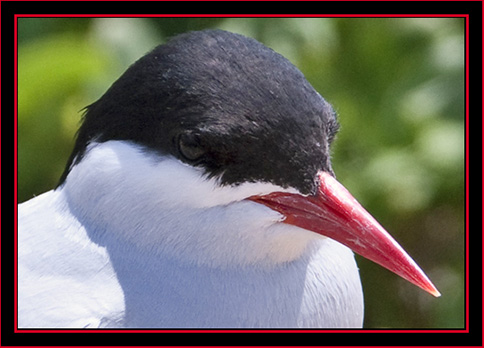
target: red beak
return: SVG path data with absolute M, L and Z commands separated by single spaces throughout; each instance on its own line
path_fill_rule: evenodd
M 350 248 L 356 253 L 379 264 L 437 297 L 441 296 L 439 292 L 415 262 L 378 222 L 373 218 L 339 182 L 328 173 L 322 171 L 319 175 L 320 184 L 317 194 L 313 196 L 305 196 L 289 193 L 277 192 L 261 196 L 253 196 L 248 198 L 258 203 L 263 204 L 285 216 L 284 223 L 291 224 L 317 233 L 326 236 L 343 244 Z

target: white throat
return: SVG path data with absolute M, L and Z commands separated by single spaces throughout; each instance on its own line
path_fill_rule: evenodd
M 126 141 L 109 141 L 104 143 L 94 143 L 89 146 L 84 158 L 72 168 L 62 189 L 65 193 L 72 212 L 86 225 L 91 227 L 97 238 L 114 238 L 122 240 L 146 251 L 197 264 L 218 267 L 228 267 L 255 264 L 265 264 L 269 266 L 297 259 L 303 254 L 309 242 L 323 237 L 311 232 L 280 222 L 283 218 L 280 214 L 264 206 L 244 199 L 250 196 L 265 194 L 276 191 L 297 192 L 293 189 L 287 189 L 268 183 L 246 183 L 236 186 L 220 186 L 216 178 L 208 179 L 203 169 L 190 166 L 171 156 L 162 156 L 148 153 L 141 147 Z

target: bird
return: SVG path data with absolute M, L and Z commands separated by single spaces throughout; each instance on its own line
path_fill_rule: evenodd
M 375 262 L 436 296 L 440 293 L 420 268 L 394 239 L 357 201 L 337 179 L 331 165 L 331 145 L 339 129 L 338 117 L 332 106 L 314 89 L 297 67 L 281 55 L 252 38 L 219 29 L 207 29 L 179 34 L 153 49 L 130 66 L 97 101 L 86 107 L 71 154 L 57 187 L 18 205 L 18 293 L 17 324 L 19 328 L 275 328 L 362 328 L 364 315 L 363 292 L 354 252 Z

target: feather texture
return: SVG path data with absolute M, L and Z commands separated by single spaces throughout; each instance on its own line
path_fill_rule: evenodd
M 363 315 L 362 290 L 353 254 L 349 249 L 330 239 L 291 225 L 281 223 L 282 216 L 268 207 L 244 199 L 252 195 L 291 190 L 265 183 L 246 183 L 235 186 L 219 186 L 216 178 L 208 178 L 198 169 L 169 156 L 143 154 L 142 147 L 124 141 L 110 141 L 90 144 L 83 160 L 72 169 L 65 183 L 55 191 L 50 191 L 19 206 L 19 288 L 18 309 L 19 327 L 144 327 L 149 328 L 238 327 L 361 327 Z

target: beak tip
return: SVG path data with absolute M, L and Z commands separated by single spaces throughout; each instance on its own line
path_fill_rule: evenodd
M 433 296 L 437 298 L 437 297 L 441 297 L 441 293 L 434 287 L 433 288 L 428 290 L 429 293 L 433 295 Z

